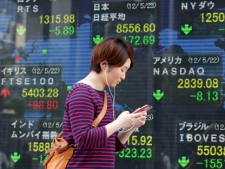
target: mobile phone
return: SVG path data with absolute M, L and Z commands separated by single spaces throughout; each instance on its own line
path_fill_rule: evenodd
M 147 105 L 147 104 L 143 106 L 142 107 L 135 110 L 132 114 L 133 114 L 143 111 L 147 111 L 151 109 L 153 107 L 151 105 Z

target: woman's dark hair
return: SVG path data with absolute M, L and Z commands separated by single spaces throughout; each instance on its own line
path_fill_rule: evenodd
M 131 62 L 130 69 L 133 67 L 134 57 L 134 51 L 132 45 L 128 42 L 119 37 L 107 37 L 97 45 L 95 46 L 93 50 L 90 68 L 89 70 L 92 71 L 96 71 L 94 72 L 100 73 L 101 69 L 100 67 L 100 63 L 105 60 L 107 60 L 109 66 L 116 67 L 121 67 L 125 63 L 128 58 L 130 58 Z

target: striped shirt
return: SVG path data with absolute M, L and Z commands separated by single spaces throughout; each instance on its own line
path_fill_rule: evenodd
M 107 111 L 104 117 L 100 123 L 96 128 L 91 127 L 93 120 L 98 116 L 102 109 L 104 104 L 104 92 L 93 89 L 92 87 L 86 84 L 80 83 L 76 83 L 70 91 L 67 97 L 65 104 L 63 126 L 63 137 L 71 144 L 76 144 L 76 148 L 72 157 L 67 165 L 67 169 L 76 169 L 85 168 L 87 169 L 114 168 L 115 158 L 115 152 L 122 150 L 126 146 L 121 143 L 117 137 L 118 132 L 116 132 L 107 138 L 107 132 L 105 126 L 106 125 L 114 120 L 113 115 L 112 99 L 107 92 L 107 98 L 108 102 L 107 107 Z

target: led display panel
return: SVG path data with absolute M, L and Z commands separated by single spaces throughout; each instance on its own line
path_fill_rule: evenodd
M 122 37 L 133 45 L 135 52 L 134 66 L 126 75 L 126 79 L 115 88 L 116 95 L 114 108 L 117 116 L 123 111 L 127 110 L 131 112 L 147 103 L 153 107 L 148 112 L 145 126 L 136 129 L 128 140 L 126 148 L 116 154 L 115 169 L 225 169 L 225 92 L 223 91 L 225 82 L 224 62 L 225 54 L 225 5 L 224 0 L 129 0 L 0 0 L 0 143 L 0 151 L 4 152 L 10 164 L 10 168 L 19 169 L 18 165 L 23 165 L 23 169 L 44 169 L 43 162 L 48 156 L 44 152 L 51 147 L 51 141 L 62 129 L 63 116 L 65 99 L 73 84 L 86 76 L 89 72 L 90 60 L 93 47 L 109 35 L 114 35 Z

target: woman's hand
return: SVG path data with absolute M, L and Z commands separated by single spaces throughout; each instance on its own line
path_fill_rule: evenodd
M 125 111 L 121 113 L 116 120 L 119 125 L 122 127 L 120 128 L 127 128 L 133 125 L 136 121 L 137 120 L 133 117 L 131 115 L 129 111 Z
M 143 126 L 145 124 L 147 116 L 147 111 L 143 111 L 133 114 L 130 115 L 137 115 L 135 116 L 136 120 L 136 121 L 133 127 L 136 128 Z
M 134 114 L 130 114 L 129 111 L 125 111 L 123 112 L 118 116 L 117 121 L 122 127 L 122 128 L 126 129 L 131 127 L 133 126 L 135 128 L 139 127 L 145 124 L 147 113 L 146 111 L 142 111 Z
M 133 132 L 135 128 L 139 127 L 145 124 L 147 113 L 146 111 L 141 111 L 141 112 L 133 114 L 131 114 L 128 112 L 124 112 L 118 117 L 118 121 L 123 124 L 123 126 L 124 130 L 120 132 L 119 133 L 117 137 L 118 137 L 122 144 L 125 144 L 130 136 Z

